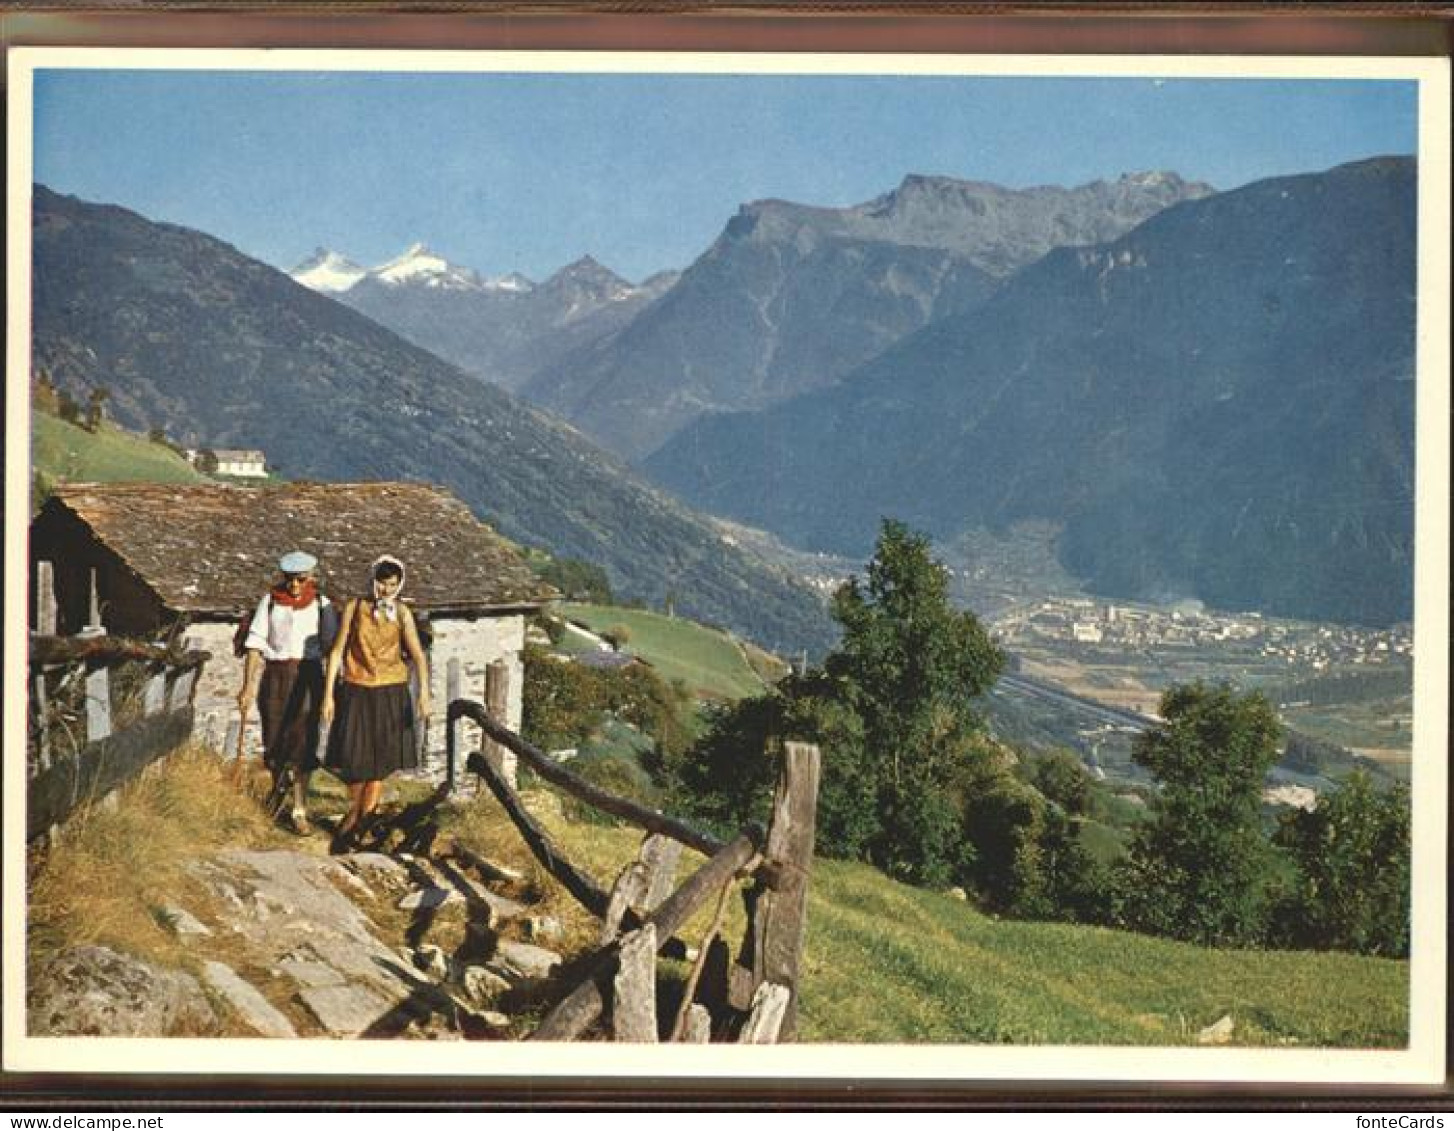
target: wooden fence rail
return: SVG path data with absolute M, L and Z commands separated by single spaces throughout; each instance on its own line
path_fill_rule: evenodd
M 569 771 L 500 722 L 480 703 L 456 698 L 447 709 L 447 785 L 454 788 L 461 719 L 480 726 L 485 749 L 471 753 L 467 767 L 486 781 L 543 867 L 604 925 L 600 946 L 579 965 L 582 972 L 547 1013 L 531 1040 L 575 1040 L 609 1012 L 617 1040 L 655 1040 L 660 1028 L 673 1040 L 706 1040 L 709 1034 L 765 1044 L 795 1035 L 800 963 L 806 928 L 806 899 L 813 849 L 820 758 L 817 746 L 787 742 L 769 830 L 752 825 L 727 844 L 689 824 L 603 790 Z M 511 751 L 542 779 L 594 807 L 648 832 L 640 857 L 624 870 L 610 894 L 570 861 L 526 809 L 489 745 Z M 676 1018 L 656 1025 L 654 958 L 715 894 L 719 904 Z M 727 891 L 743 877 L 753 886 L 743 895 L 748 927 L 735 965 L 719 932 Z M 674 892 L 656 901 L 668 869 L 676 867 L 676 852 L 662 852 L 663 837 L 698 851 L 708 860 Z M 705 966 L 713 966 L 714 976 L 703 977 Z
M 80 805 L 107 795 L 190 736 L 197 679 L 210 654 L 96 634 L 74 637 L 31 636 L 29 643 L 28 722 L 27 840 L 34 839 L 63 823 Z M 126 689 L 119 689 L 118 672 L 126 673 Z
M 469 700 L 456 700 L 450 704 L 447 713 L 448 731 L 446 749 L 448 782 L 454 780 L 457 751 L 457 719 L 467 718 L 478 725 L 488 738 L 518 755 L 538 776 L 602 811 L 632 823 L 648 831 L 669 837 L 708 856 L 715 855 L 724 845 L 714 837 L 683 822 L 606 791 L 566 769 L 541 750 L 492 717 L 480 703 Z

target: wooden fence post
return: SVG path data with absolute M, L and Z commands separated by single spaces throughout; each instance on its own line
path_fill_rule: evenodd
M 751 1014 L 740 1036 L 739 1043 L 748 1044 L 775 1044 L 786 1035 L 787 1013 L 795 996 L 787 987 L 764 981 L 757 989 L 752 1003 Z
M 510 684 L 510 670 L 508 662 L 497 659 L 486 666 L 485 705 L 490 717 L 502 726 L 508 726 L 508 707 Z M 485 756 L 500 772 L 503 778 L 514 788 L 517 784 L 517 760 L 514 753 L 487 737 L 484 742 L 483 749 Z
M 148 717 L 162 712 L 165 708 L 167 696 L 167 671 L 163 668 L 157 670 L 149 677 L 145 686 L 144 699 L 144 715 Z
M 806 926 L 806 901 L 814 847 L 817 797 L 820 773 L 820 751 L 815 745 L 787 741 L 784 748 L 783 771 L 778 782 L 764 857 L 768 883 L 758 895 L 750 924 L 750 936 L 744 949 L 750 953 L 754 995 L 767 982 L 789 991 L 778 1033 L 782 1040 L 792 1040 L 796 1030 L 800 962 Z
M 752 835 L 744 833 L 720 851 L 690 877 L 646 921 L 655 926 L 658 942 L 670 938 L 713 891 L 717 890 L 758 854 L 758 844 Z M 557 1002 L 529 1039 L 541 1041 L 573 1040 L 600 1016 L 605 1001 L 599 979 L 609 980 L 618 968 L 619 943 L 614 943 L 598 953 L 576 986 Z
M 104 664 L 98 664 L 87 673 L 85 680 L 86 736 L 87 743 L 93 743 L 109 737 L 112 733 L 109 668 Z
M 33 670 L 33 690 L 34 712 L 31 722 L 35 728 L 35 735 L 38 769 L 45 770 L 51 765 L 49 703 L 45 671 L 42 666 L 36 665 Z
M 646 837 L 636 859 L 625 867 L 614 885 L 599 939 L 601 945 L 615 938 L 628 911 L 635 911 L 640 918 L 656 909 L 671 892 L 682 849 L 680 842 L 658 834 L 651 834 Z
M 57 604 L 55 596 L 53 564 L 49 561 L 40 561 L 36 563 L 35 584 L 35 632 L 41 636 L 52 636 L 56 634 L 57 626 Z
M 446 670 L 446 705 L 462 697 L 463 691 L 462 665 L 458 656 L 449 658 Z M 466 722 L 461 715 L 451 720 L 447 719 L 448 734 L 447 739 L 449 749 L 457 752 L 464 749 L 462 734 Z M 456 787 L 455 775 L 458 768 L 449 760 L 447 767 L 446 789 L 452 794 Z
M 654 924 L 648 923 L 624 939 L 621 945 L 618 968 L 614 975 L 611 1007 L 613 1036 L 619 1042 L 655 1043 L 659 1040 L 656 1011 L 656 969 L 657 933 Z

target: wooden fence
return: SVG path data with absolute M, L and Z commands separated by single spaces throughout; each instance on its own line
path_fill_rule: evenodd
M 191 736 L 196 679 L 210 655 L 92 633 L 74 637 L 30 636 L 29 646 L 27 763 L 27 841 L 63 824 L 79 806 L 106 796 Z
M 480 703 L 460 699 L 448 707 L 447 783 L 454 785 L 460 719 L 479 725 L 487 742 L 510 750 L 542 779 L 594 807 L 647 831 L 640 853 L 608 891 L 568 859 L 548 833 L 527 811 L 497 758 L 479 750 L 471 754 L 466 765 L 488 784 L 542 866 L 602 924 L 598 947 L 573 967 L 581 972 L 540 1023 L 530 1040 L 576 1040 L 605 1017 L 612 1039 L 639 1042 L 720 1040 L 767 1044 L 792 1039 L 796 1032 L 800 963 L 806 923 L 806 903 L 813 848 L 820 762 L 817 746 L 787 742 L 768 830 L 752 825 L 726 844 L 678 820 L 598 788 L 572 773 L 498 721 Z M 676 933 L 716 895 L 712 922 L 700 943 L 679 1007 L 669 1026 L 658 1016 L 656 963 L 659 953 L 684 957 L 691 951 Z M 751 884 L 743 894 L 748 926 L 735 959 L 721 934 L 728 898 L 741 879 Z M 672 892 L 671 888 L 683 845 L 704 855 L 707 861 Z

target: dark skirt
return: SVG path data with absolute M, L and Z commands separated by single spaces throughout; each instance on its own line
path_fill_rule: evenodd
M 259 686 L 258 705 L 262 728 L 265 763 L 275 770 L 288 766 L 307 774 L 318 768 L 319 725 L 323 679 L 322 665 L 317 661 L 266 662 Z
M 398 770 L 417 767 L 418 763 L 413 705 L 407 683 L 368 688 L 339 680 L 335 696 L 335 713 L 329 735 L 326 762 L 328 769 L 346 783 L 383 780 Z

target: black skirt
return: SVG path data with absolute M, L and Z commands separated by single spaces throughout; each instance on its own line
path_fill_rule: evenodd
M 398 770 L 414 768 L 418 763 L 413 705 L 407 684 L 366 687 L 340 681 L 335 694 L 335 714 L 329 734 L 326 759 L 326 767 L 343 781 L 349 783 L 383 780 Z

